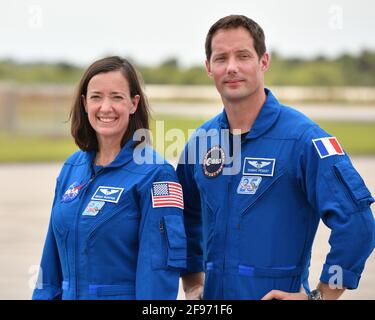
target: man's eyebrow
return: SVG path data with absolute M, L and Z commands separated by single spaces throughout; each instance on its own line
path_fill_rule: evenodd
M 213 57 L 224 56 L 227 54 L 224 52 L 221 52 L 213 54 Z
M 251 51 L 247 49 L 241 49 L 236 51 L 239 53 L 251 53 Z

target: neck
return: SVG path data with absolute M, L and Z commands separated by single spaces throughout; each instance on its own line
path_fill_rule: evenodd
M 245 99 L 228 101 L 229 100 L 222 99 L 224 104 L 231 132 L 235 129 L 240 129 L 242 133 L 248 132 L 251 128 L 257 117 L 266 99 L 266 95 L 263 87 L 261 87 L 253 94 Z
M 121 149 L 120 144 L 116 141 L 104 139 L 100 139 L 98 138 L 99 149 L 96 155 L 95 160 L 95 165 L 105 166 L 111 163 L 116 157 L 120 151 Z

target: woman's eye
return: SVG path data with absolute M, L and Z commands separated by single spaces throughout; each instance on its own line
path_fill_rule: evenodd
M 100 96 L 96 95 L 92 96 L 91 95 L 90 99 L 95 100 L 101 99 L 100 98 Z
M 117 100 L 122 100 L 122 96 L 114 96 L 114 99 Z

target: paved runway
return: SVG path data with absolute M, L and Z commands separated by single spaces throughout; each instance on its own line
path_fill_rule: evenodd
M 60 168 L 60 164 L 34 164 L 30 165 L 20 164 L 11 164 L 9 165 L 0 165 L 0 281 L 0 299 L 29 299 L 32 292 L 32 283 L 36 276 L 36 268 L 39 262 L 48 222 L 56 178 Z M 374 252 L 368 261 L 358 290 L 346 292 L 342 299 L 375 299 L 375 256 Z M 321 225 L 316 240 L 313 252 L 310 281 L 312 285 L 317 283 L 320 271 L 325 255 L 329 248 L 328 241 L 329 230 Z M 364 178 L 373 194 L 375 194 L 375 158 L 358 157 L 353 159 L 357 168 Z M 184 298 L 181 291 L 178 298 Z

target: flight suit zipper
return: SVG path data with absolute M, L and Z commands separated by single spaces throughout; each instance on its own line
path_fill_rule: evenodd
M 227 267 L 227 261 L 226 257 L 228 248 L 228 238 L 227 240 L 228 234 L 228 229 L 230 226 L 230 220 L 231 198 L 231 194 L 232 176 L 230 176 L 229 181 L 227 184 L 227 192 L 228 196 L 227 198 L 227 202 L 225 205 L 225 216 L 224 223 L 225 221 L 224 242 L 224 247 L 223 268 L 223 275 L 222 273 L 223 279 L 222 278 L 223 283 L 222 290 L 223 290 L 222 295 L 222 299 L 225 299 L 224 296 L 226 290 L 225 285 L 225 271 Z
M 75 299 L 79 298 L 78 297 L 78 282 L 79 284 L 78 277 L 77 266 L 79 261 L 79 257 L 78 250 L 79 252 L 78 243 L 78 227 L 79 223 L 80 213 L 82 209 L 82 201 L 81 201 L 76 214 L 75 229 L 75 257 L 74 261 L 75 279 Z M 100 174 L 104 171 L 104 168 L 101 168 L 98 172 L 94 173 L 90 179 L 83 186 L 79 195 L 79 200 L 83 199 L 91 182 Z

